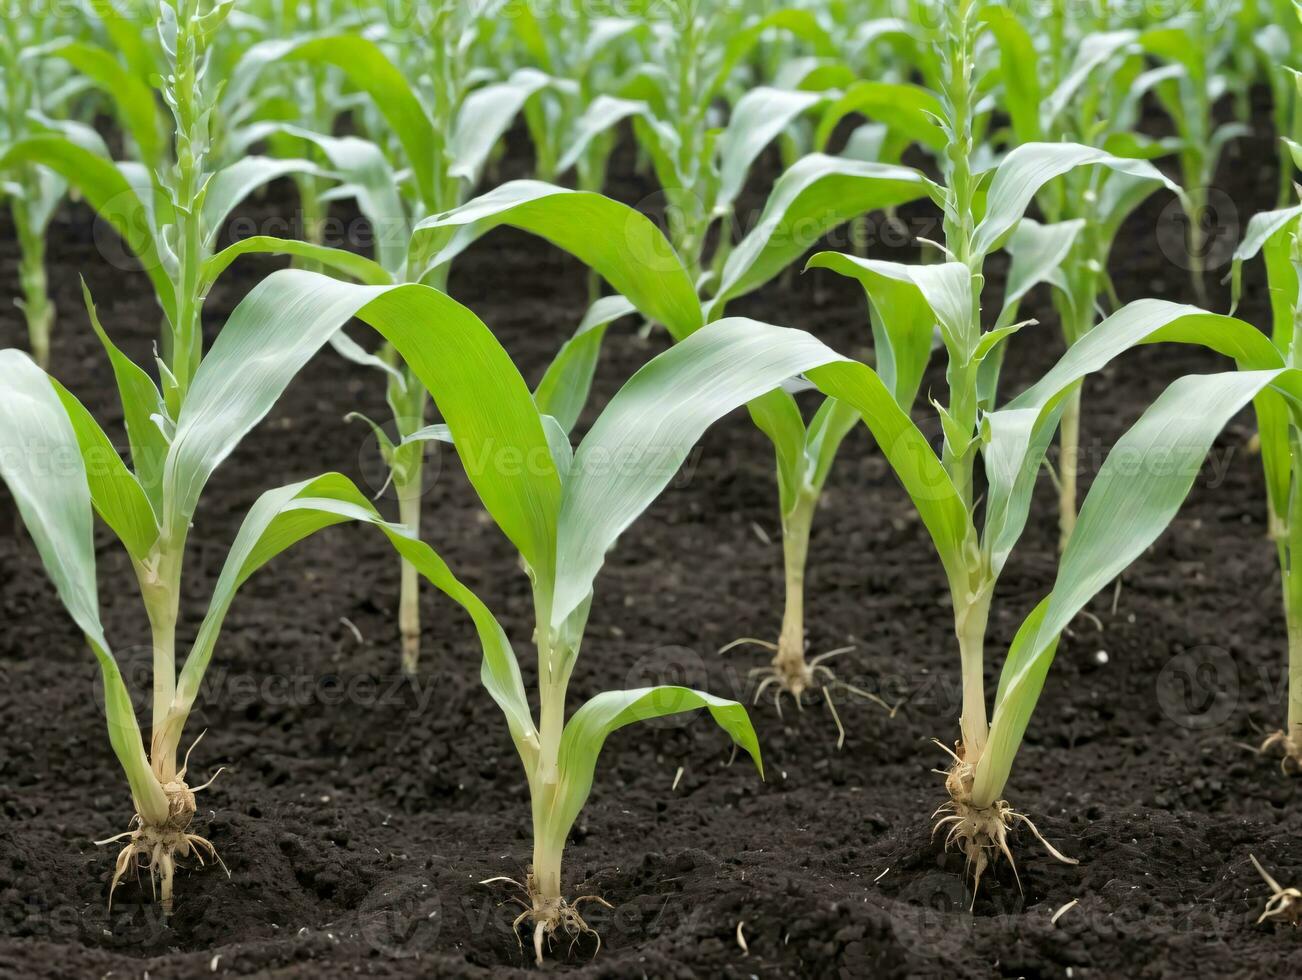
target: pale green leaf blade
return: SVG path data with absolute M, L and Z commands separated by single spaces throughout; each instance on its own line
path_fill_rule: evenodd
M 980 799 L 997 798 L 1003 789 L 1062 631 L 1088 602 L 1152 544 L 1174 518 L 1187 495 L 1215 438 L 1230 419 L 1273 383 L 1297 372 L 1270 370 L 1187 376 L 1174 382 L 1115 445 L 1097 475 L 1083 503 L 1075 529 L 1062 558 L 1051 596 L 1033 615 L 1036 622 L 1020 631 L 1003 669 L 989 741 L 977 768 L 974 794 Z
M 719 318 L 728 302 L 763 285 L 796 260 L 830 230 L 860 214 L 921 198 L 928 193 L 928 181 L 919 173 L 911 168 L 812 154 L 799 160 L 776 182 L 755 228 L 735 247 L 724 266 L 718 291 L 709 304 L 709 319 Z
M 400 526 L 386 522 L 354 484 L 341 474 L 326 474 L 315 479 L 265 492 L 249 511 L 226 560 L 196 640 L 179 678 L 176 699 L 168 719 L 169 732 L 176 740 L 202 684 L 227 613 L 239 589 L 257 571 L 281 553 L 319 530 L 349 521 L 373 525 L 434 586 L 465 609 L 472 617 L 483 651 L 481 676 L 486 688 L 507 717 L 513 738 L 524 752 L 535 731 L 514 652 L 501 627 L 481 601 L 455 577 L 435 551 Z
M 11 492 L 21 517 L 66 610 L 86 637 L 101 667 L 110 742 L 126 774 L 141 814 L 151 817 L 165 817 L 168 803 L 150 768 L 130 698 L 106 639 L 99 615 L 91 497 L 76 433 L 48 376 L 25 355 L 12 349 L 0 351 L 0 377 L 5 395 L 0 402 L 0 475 Z
M 721 213 L 730 210 L 742 189 L 751 166 L 760 153 L 798 117 L 824 100 L 823 93 L 785 90 L 767 86 L 762 86 L 748 91 L 734 104 L 731 116 L 718 145 L 720 182 L 716 208 Z
M 486 86 L 471 92 L 465 99 L 457 116 L 449 146 L 451 161 L 449 175 L 475 184 L 490 153 L 529 99 L 553 83 L 549 76 L 535 69 L 524 68 L 516 71 L 505 81 Z
M 203 278 L 212 283 L 239 257 L 252 254 L 273 255 L 286 255 L 308 259 L 365 285 L 389 285 L 394 279 L 378 262 L 345 250 L 300 241 L 270 236 L 253 236 L 236 242 L 219 252 L 203 265 Z
M 43 135 L 9 144 L 0 155 L 0 171 L 19 164 L 32 163 L 47 167 L 59 174 L 78 190 L 95 211 L 120 235 L 127 246 L 138 258 L 169 320 L 175 318 L 175 299 L 173 286 L 165 271 L 158 250 L 149 210 L 121 170 L 111 162 L 61 137 Z
M 631 724 L 705 708 L 736 745 L 748 753 L 763 777 L 762 759 L 757 737 L 744 705 L 680 686 L 659 686 L 632 690 L 604 692 L 595 696 L 578 709 L 566 724 L 559 750 L 560 783 L 556 793 L 555 806 L 546 823 L 549 846 L 560 848 L 591 793 L 597 761 L 606 738 L 619 729 Z
M 431 256 L 429 267 L 445 264 L 479 236 L 498 225 L 508 225 L 539 236 L 570 253 L 599 274 L 647 316 L 663 324 L 677 340 L 696 330 L 703 320 L 692 281 L 669 242 L 652 221 L 634 209 L 599 194 L 573 191 L 540 181 L 512 181 L 449 212 L 428 217 L 415 226 L 412 249 Z
M 1000 245 L 1006 235 L 1023 217 L 1034 196 L 1045 184 L 1079 166 L 1098 165 L 1158 182 L 1183 199 L 1183 191 L 1149 162 L 1113 156 L 1101 150 L 1079 144 L 1064 143 L 1025 143 L 1013 149 L 996 168 L 988 193 L 985 213 L 975 231 L 973 249 L 977 255 L 986 255 Z

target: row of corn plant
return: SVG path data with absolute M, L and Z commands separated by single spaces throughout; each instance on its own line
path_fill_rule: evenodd
M 742 705 L 678 686 L 601 693 L 570 714 L 566 700 L 599 570 L 619 536 L 661 492 L 709 424 L 743 404 L 775 446 L 788 597 L 769 682 L 795 694 L 836 677 L 804 653 L 803 590 L 811 521 L 840 442 L 862 420 L 917 508 L 947 574 L 964 695 L 941 824 L 979 879 L 992 860 L 1012 857 L 1009 830 L 1034 824 L 1005 798 L 1010 771 L 1064 629 L 1171 522 L 1220 428 L 1249 403 L 1257 413 L 1289 623 L 1289 727 L 1272 739 L 1292 765 L 1300 758 L 1296 484 L 1300 251 L 1296 207 L 1255 218 L 1237 260 L 1265 253 L 1274 311 L 1273 343 L 1246 322 L 1152 299 L 1128 304 L 1096 323 L 1110 245 L 1127 213 L 1159 187 L 1174 191 L 1192 215 L 1230 129 L 1205 140 L 1230 54 L 1203 38 L 1194 57 L 1163 24 L 1074 39 L 1063 16 L 1035 37 L 997 4 L 957 0 L 938 22 L 915 3 L 913 26 L 879 18 L 842 53 L 827 26 L 848 14 L 673 6 L 669 21 L 606 20 L 599 51 L 647 60 L 607 103 L 597 91 L 614 73 L 546 47 L 546 19 L 522 18 L 519 43 L 546 71 L 501 57 L 489 9 L 420 3 L 388 25 L 347 4 L 309 3 L 307 22 L 260 3 L 233 28 L 231 0 L 164 0 L 150 43 L 109 10 L 90 37 L 6 41 L 4 71 L 76 69 L 114 110 L 135 159 L 116 161 L 86 127 L 46 119 L 18 86 L 0 164 L 17 179 L 5 192 L 48 221 L 55 180 L 68 182 L 121 234 L 148 274 L 165 324 L 157 381 L 116 347 L 86 294 L 87 315 L 108 356 L 121 400 L 131 465 L 73 393 L 18 351 L 0 351 L 0 420 L 32 457 L 68 461 L 58 472 L 26 465 L 23 454 L 0 454 L 1 473 L 67 610 L 86 637 L 104 677 L 109 735 L 135 804 L 109 892 L 136 866 L 147 868 L 170 912 L 177 860 L 217 857 L 191 823 L 197 808 L 182 747 L 185 726 L 237 589 L 274 557 L 313 532 L 350 520 L 376 527 L 401 556 L 403 666 L 414 671 L 419 648 L 418 575 L 470 614 L 483 649 L 482 682 L 505 716 L 530 788 L 533 860 L 519 887 L 537 961 L 557 934 L 592 934 L 563 878 L 564 843 L 590 791 L 604 738 L 629 722 L 702 708 L 760 765 L 759 744 Z M 183 559 L 204 484 L 309 360 L 325 346 L 386 374 L 399 438 L 381 438 L 398 492 L 400 524 L 388 523 L 344 476 L 327 474 L 263 494 L 236 536 L 189 654 L 177 665 Z M 1238 370 L 1177 380 L 1121 439 L 1078 509 L 1061 464 L 1063 547 L 1052 587 L 1012 639 L 992 702 L 984 682 L 987 627 L 1000 575 L 1025 526 L 1041 466 L 1061 424 L 1064 461 L 1079 428 L 1081 382 L 1135 344 L 1198 343 L 1237 361 Z M 488 327 L 447 293 L 452 260 L 499 224 L 537 234 L 575 255 L 609 286 L 532 393 Z M 727 305 L 791 267 L 822 232 L 867 213 L 929 198 L 944 214 L 940 261 L 916 266 L 824 251 L 809 266 L 858 280 L 868 299 L 876 368 L 843 358 L 806 333 L 724 314 Z M 452 444 L 488 514 L 517 549 L 534 596 L 536 714 L 506 632 L 420 537 L 421 452 L 430 439 Z M 154 639 L 151 731 L 146 742 L 99 616 L 91 515 L 113 530 L 130 557 Z M 675 344 L 634 373 L 575 447 L 573 435 L 606 327 L 631 311 L 666 327 Z M 1069 350 L 1037 383 L 998 409 L 998 375 L 1027 290 L 1051 283 Z M 618 120 L 628 119 L 679 219 L 667 239 L 640 213 L 595 192 Z M 306 241 L 259 236 L 216 250 L 224 219 L 249 194 L 281 175 L 297 180 Z M 514 117 L 524 115 L 546 177 L 579 163 L 586 191 L 522 180 L 470 199 Z M 202 312 L 211 284 L 241 254 L 287 254 L 310 268 L 275 272 L 247 295 L 205 352 Z M 1177 117 L 1185 193 L 1146 161 L 1166 149 L 1133 135 L 1136 94 L 1152 90 Z M 789 159 L 754 229 L 734 243 L 732 211 L 753 160 L 779 138 Z M 319 234 L 325 206 L 350 195 L 378 231 L 374 260 L 326 245 Z M 934 351 L 946 359 L 944 392 L 932 392 L 940 452 L 909 417 Z M 988 257 L 1004 248 L 1012 258 L 1001 310 L 988 330 L 980 312 Z M 892 82 L 856 82 L 850 65 L 884 42 L 906 68 Z M 823 154 L 838 123 L 854 112 L 875 120 L 840 158 Z M 898 162 L 915 141 L 937 156 L 939 181 Z M 339 102 L 347 99 L 370 138 L 334 136 Z M 995 154 L 994 90 L 1010 117 L 1009 150 Z M 376 330 L 378 357 L 341 332 L 354 319 Z M 1046 88 L 1024 68 L 1043 54 L 1064 67 Z M 808 423 L 795 395 L 808 388 L 824 398 Z M 1128 469 L 1128 460 L 1177 457 L 1179 466 Z M 725 92 L 731 113 L 716 134 L 711 124 Z M 501 452 L 530 461 L 523 469 L 493 466 Z M 1213 14 L 1199 2 L 1190 23 L 1208 29 Z M 209 74 L 217 63 L 230 80 L 223 94 Z M 586 88 L 549 72 L 584 73 Z M 1174 62 L 1145 72 L 1146 55 Z M 265 140 L 272 156 L 244 155 Z M 1046 223 L 1025 217 L 1037 201 Z

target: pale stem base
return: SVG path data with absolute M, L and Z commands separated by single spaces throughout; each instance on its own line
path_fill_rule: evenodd
M 403 558 L 401 565 L 400 599 L 399 606 L 399 626 L 402 650 L 401 661 L 403 672 L 408 675 L 415 675 L 419 664 L 421 641 L 421 624 L 419 602 L 419 587 L 420 577 L 415 567 Z M 412 530 L 416 536 L 420 537 L 423 481 L 422 466 L 418 463 L 404 481 L 396 484 L 399 500 L 399 521 Z

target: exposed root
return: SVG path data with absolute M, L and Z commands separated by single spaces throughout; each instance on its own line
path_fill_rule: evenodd
M 854 696 L 878 704 L 893 718 L 899 706 L 892 706 L 877 695 L 843 681 L 825 664 L 829 659 L 855 650 L 854 646 L 841 647 L 806 660 L 803 655 L 792 656 L 775 643 L 754 638 L 740 638 L 721 648 L 719 653 L 725 653 L 741 645 L 755 645 L 773 651 L 775 655 L 770 665 L 754 668 L 748 672 L 748 678 L 759 680 L 752 701 L 755 705 L 771 687 L 773 691 L 774 707 L 781 718 L 783 695 L 789 695 L 799 710 L 803 711 L 805 693 L 817 688 L 827 697 L 829 689 L 845 691 Z
M 1302 774 L 1302 740 L 1290 737 L 1288 733 L 1282 730 L 1269 735 L 1262 743 L 1258 751 L 1263 754 L 1270 754 L 1278 750 L 1281 754 L 1280 766 L 1283 773 L 1290 776 Z
M 192 790 L 185 784 L 183 769 L 176 780 L 163 786 L 169 805 L 168 817 L 161 825 L 146 823 L 138 813 L 132 817 L 129 831 L 94 843 L 103 845 L 130 838 L 118 855 L 109 890 L 108 907 L 110 912 L 114 892 L 129 871 L 138 873 L 142 866 L 148 871 L 154 896 L 160 901 L 164 916 L 171 916 L 173 909 L 173 887 L 177 860 L 194 856 L 201 867 L 205 865 L 205 857 L 217 863 L 229 877 L 229 872 L 210 841 L 199 835 L 187 832 L 196 810 L 195 793 L 210 786 L 217 773 L 205 784 Z
M 591 935 L 596 941 L 593 958 L 600 952 L 601 940 L 599 933 L 588 925 L 577 910 L 583 902 L 595 902 L 609 909 L 614 907 L 598 895 L 580 896 L 569 903 L 558 897 L 548 898 L 540 894 L 531 868 L 523 885 L 511 878 L 497 877 L 480 882 L 485 885 L 499 882 L 508 883 L 520 889 L 528 900 L 512 899 L 525 909 L 511 924 L 522 951 L 523 946 L 518 928 L 527 921 L 532 924 L 533 943 L 537 965 L 543 965 L 544 939 L 547 950 L 551 948 L 557 932 L 562 931 L 571 938 L 567 953 L 572 953 L 575 945 L 584 935 Z
M 1257 921 L 1258 926 L 1268 919 L 1275 919 L 1295 925 L 1302 923 L 1302 890 L 1295 888 L 1283 888 L 1264 868 L 1251 853 L 1250 859 L 1256 869 L 1272 892 L 1272 897 L 1268 900 L 1264 911 Z
M 932 817 L 940 817 L 933 829 L 933 836 L 943 828 L 948 828 L 945 839 L 945 850 L 956 847 L 966 856 L 966 867 L 972 878 L 973 908 L 982 875 L 1002 854 L 1012 868 L 1020 890 L 1020 877 L 1008 842 L 1009 832 L 1019 823 L 1027 827 L 1053 858 L 1069 865 L 1079 864 L 1077 860 L 1063 855 L 1047 841 L 1028 817 L 1016 811 L 1003 799 L 984 808 L 971 803 L 974 766 L 965 761 L 961 744 L 956 752 L 940 745 L 955 760 L 946 777 L 946 786 L 951 798 L 937 809 Z

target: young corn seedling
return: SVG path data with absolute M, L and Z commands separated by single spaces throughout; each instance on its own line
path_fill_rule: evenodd
M 239 105 L 270 67 L 328 69 L 341 73 L 351 87 L 364 94 L 394 142 L 391 161 L 386 139 L 337 138 L 296 126 L 282 128 L 289 136 L 315 144 L 344 183 L 330 195 L 353 194 L 376 235 L 374 262 L 337 250 L 319 250 L 312 256 L 323 267 L 367 283 L 420 282 L 445 289 L 451 267 L 407 250 L 412 225 L 421 217 L 457 207 L 481 178 L 491 153 L 514 118 L 555 81 L 536 69 L 520 69 L 504 80 L 481 84 L 480 41 L 490 17 L 476 6 L 439 2 L 411 8 L 405 43 L 397 47 L 403 59 L 395 64 L 379 43 L 357 32 L 304 35 L 254 45 L 244 56 L 225 98 Z M 398 430 L 396 441 L 373 424 L 397 496 L 400 521 L 420 534 L 425 441 L 416 436 L 427 427 L 428 395 L 411 372 L 387 349 L 373 356 L 341 334 L 332 343 L 338 353 L 360 364 L 383 371 L 386 377 L 386 395 Z M 398 614 L 404 672 L 416 672 L 420 653 L 419 577 L 416 569 L 403 560 Z M 297 247 L 278 239 L 263 238 L 231 247 L 252 251 L 287 251 Z
M 176 419 L 202 356 L 202 309 L 212 284 L 239 251 L 239 245 L 214 255 L 219 231 L 234 208 L 255 190 L 278 177 L 316 167 L 308 161 L 248 156 L 210 172 L 208 166 L 216 87 L 206 78 L 211 45 L 233 5 L 233 0 L 165 0 L 158 7 L 156 31 L 168 70 L 161 80 L 163 99 L 170 111 L 175 134 L 171 157 L 159 136 L 159 123 L 152 92 L 133 72 L 130 60 L 118 61 L 110 52 L 86 43 L 50 44 L 47 54 L 95 70 L 90 80 L 113 95 L 120 119 L 141 159 L 116 164 L 96 148 L 65 134 L 33 135 L 9 145 L 0 154 L 0 170 L 10 171 L 32 165 L 44 166 L 67 180 L 123 239 L 149 278 L 164 317 L 161 360 L 162 386 L 169 418 Z M 123 37 L 115 19 L 111 38 Z
M 38 364 L 47 367 L 55 309 L 49 294 L 45 265 L 45 238 L 48 225 L 66 190 L 66 183 L 50 169 L 34 165 L 17 166 L 0 188 L 7 199 L 19 248 L 19 278 L 23 298 L 16 300 L 25 317 L 30 349 Z M 0 28 L 0 87 L 3 91 L 0 119 L 0 148 L 35 133 L 48 132 L 55 123 L 43 121 L 43 103 L 58 86 L 59 79 L 47 65 L 34 65 L 24 54 L 45 42 L 50 19 L 45 11 L 34 10 L 21 16 L 6 16 Z M 81 137 L 99 140 L 88 128 Z
M 1216 214 L 1209 210 L 1208 194 L 1214 181 L 1220 156 L 1229 142 L 1249 132 L 1243 123 L 1214 124 L 1213 108 L 1218 98 L 1229 90 L 1229 57 L 1233 49 L 1233 32 L 1225 29 L 1223 8 L 1213 0 L 1190 0 L 1185 13 L 1142 31 L 1138 42 L 1146 52 L 1167 63 L 1137 78 L 1131 91 L 1134 99 L 1151 90 L 1175 124 L 1180 143 L 1178 154 L 1182 184 L 1186 191 L 1185 219 L 1188 268 L 1198 304 L 1207 305 L 1205 274 L 1209 247 L 1208 233 L 1216 226 Z
M 982 364 L 1018 329 L 1016 323 L 982 331 L 979 306 L 985 257 L 1015 233 L 1026 208 L 1046 183 L 1079 167 L 1098 166 L 1159 181 L 1152 165 L 1073 143 L 1028 143 L 1013 149 L 991 173 L 975 173 L 972 166 L 973 55 L 983 22 L 979 5 L 965 1 L 952 9 L 944 46 L 947 148 L 944 186 L 938 193 L 945 212 L 946 263 L 913 267 L 833 254 L 816 255 L 811 261 L 862 281 L 879 312 L 900 307 L 903 296 L 929 312 L 923 323 L 938 325 L 947 356 L 948 404 L 935 403 L 944 440 L 939 456 L 924 442 L 903 467 L 895 443 L 900 436 L 870 417 L 867 421 L 919 510 L 948 576 L 962 670 L 961 734 L 946 781 L 948 796 L 938 828 L 965 854 L 975 882 L 998 856 L 1011 857 L 1008 834 L 1015 825 L 1034 826 L 1004 798 L 1011 767 L 1063 630 L 1088 601 L 1152 542 L 1175 514 L 1217 432 L 1235 412 L 1256 398 L 1261 416 L 1278 421 L 1283 408 L 1271 385 L 1295 381 L 1267 340 L 1248 324 L 1190 307 L 1150 300 L 1129 304 L 1084 334 L 1040 381 L 999 410 L 983 402 Z M 1096 478 L 1059 565 L 1053 590 L 1026 619 L 1010 647 L 990 714 L 983 677 L 987 626 L 999 576 L 1026 523 L 1037 475 L 1068 398 L 1083 378 L 1135 344 L 1159 340 L 1202 343 L 1238 360 L 1253 371 L 1182 379 L 1170 388 L 1117 444 Z M 1143 467 L 1131 474 L 1126 459 L 1149 459 L 1153 453 L 1179 453 L 1181 467 Z M 976 460 L 984 463 L 984 489 L 977 484 Z
M 363 520 L 404 541 L 405 552 L 437 585 L 458 597 L 464 592 L 432 553 L 408 539 L 406 530 L 385 524 L 350 481 L 335 474 L 269 491 L 253 505 L 233 543 L 196 636 L 178 673 L 178 632 L 186 545 L 204 486 L 218 466 L 275 403 L 289 382 L 334 332 L 293 321 L 275 302 L 275 283 L 259 285 L 235 311 L 195 373 L 190 392 L 174 422 L 156 382 L 109 341 L 87 300 L 92 322 L 108 354 L 120 396 L 132 464 L 123 463 L 103 429 L 74 395 L 16 350 L 0 350 L 0 441 L 0 477 L 8 486 L 65 607 L 85 635 L 102 669 L 110 741 L 130 787 L 135 810 L 127 831 L 101 844 L 125 839 L 110 885 L 110 896 L 127 874 L 145 868 L 166 915 L 172 912 L 175 869 L 185 858 L 217 859 L 213 844 L 190 828 L 196 811 L 195 794 L 211 783 L 194 786 L 187 780 L 189 753 L 179 754 L 185 729 L 234 595 L 255 571 L 279 553 L 319 529 L 348 520 Z M 92 509 L 117 536 L 130 557 L 153 639 L 151 729 L 143 742 L 132 702 L 100 620 L 92 535 Z
M 354 317 L 380 331 L 426 387 L 445 421 L 436 437 L 452 441 L 487 512 L 517 548 L 534 593 L 539 709 L 536 722 L 509 641 L 486 608 L 465 593 L 453 596 L 472 614 L 484 650 L 482 681 L 504 714 L 527 776 L 533 810 L 534 847 L 531 868 L 520 882 L 525 908 L 516 925 L 528 922 L 538 961 L 556 934 L 592 934 L 578 907 L 596 897 L 564 898 L 562 863 L 566 839 L 592 787 L 597 756 L 607 735 L 631 722 L 704 708 L 759 765 L 760 755 L 754 732 L 742 705 L 681 687 L 667 686 L 599 693 L 567 717 L 566 696 L 587 623 L 595 577 L 619 535 L 665 487 L 705 429 L 716 419 L 809 366 L 841 360 L 807 335 L 744 320 L 721 321 L 651 361 L 622 388 L 576 450 L 551 416 L 545 415 L 491 332 L 474 315 L 441 292 L 419 284 L 373 287 L 348 284 L 299 270 L 274 273 L 236 312 L 249 319 L 279 318 L 278 332 L 324 338 Z M 410 558 L 411 539 L 390 538 Z M 639 236 L 656 232 L 645 218 Z M 497 460 L 525 460 L 525 465 L 497 465 Z
M 780 32 L 805 40 L 821 55 L 835 57 L 836 47 L 811 11 L 787 10 L 751 18 L 739 17 L 736 10 L 699 4 L 696 0 L 674 0 L 663 17 L 652 21 L 646 63 L 624 89 L 621 110 L 632 119 L 638 144 L 648 156 L 665 199 L 669 238 L 700 290 L 714 291 L 733 247 L 736 201 L 752 164 L 763 150 L 806 114 L 831 98 L 828 86 L 835 79 L 811 74 L 803 80 L 810 90 L 761 85 L 747 90 L 733 100 L 726 126 L 715 120 L 716 103 L 732 85 L 739 66 L 767 33 Z M 594 108 L 585 122 L 589 128 L 611 123 Z M 718 238 L 706 266 L 707 245 L 713 234 Z M 583 143 L 577 143 L 563 163 L 572 162 Z
M 1270 534 L 1278 553 L 1288 640 L 1288 707 L 1285 727 L 1267 738 L 1261 749 L 1280 751 L 1285 772 L 1302 772 L 1302 430 L 1295 417 L 1259 429 L 1262 455 L 1266 467 Z M 1266 267 L 1272 311 L 1272 342 L 1280 357 L 1290 366 L 1298 367 L 1302 356 L 1302 302 L 1298 284 L 1302 273 L 1302 205 L 1254 216 L 1234 257 L 1232 272 L 1236 304 L 1239 295 L 1242 263 L 1262 254 Z M 1302 148 L 1293 142 L 1289 148 L 1302 161 Z
M 600 300 L 549 369 L 534 395 L 542 409 L 554 415 L 568 433 L 585 401 L 605 331 L 617 317 L 636 311 L 649 321 L 663 324 L 677 342 L 695 332 L 704 320 L 722 317 L 727 303 L 759 288 L 789 267 L 826 231 L 862 214 L 921 198 L 929 184 L 917 170 L 811 153 L 780 177 L 754 229 L 741 241 L 724 264 L 717 294 L 703 302 L 694 293 L 691 275 L 671 244 L 636 211 L 602 196 L 533 181 L 511 182 L 448 213 L 431 217 L 417 226 L 418 249 L 446 262 L 490 229 L 503 224 L 535 234 L 570 252 L 613 287 L 617 294 Z M 782 518 L 786 598 L 779 643 L 752 639 L 775 654 L 756 696 L 773 685 L 799 700 L 807 690 L 842 686 L 857 695 L 872 696 L 840 682 L 822 660 L 806 660 L 804 628 L 804 580 L 811 522 L 837 450 L 858 417 L 845 406 L 826 400 L 807 426 L 791 393 L 776 389 L 748 405 L 752 418 L 774 443 Z M 912 402 L 931 343 L 931 326 L 925 324 L 923 340 L 901 334 L 916 329 L 917 309 L 896 316 L 892 308 L 881 325 L 875 323 L 882 374 L 901 405 Z

